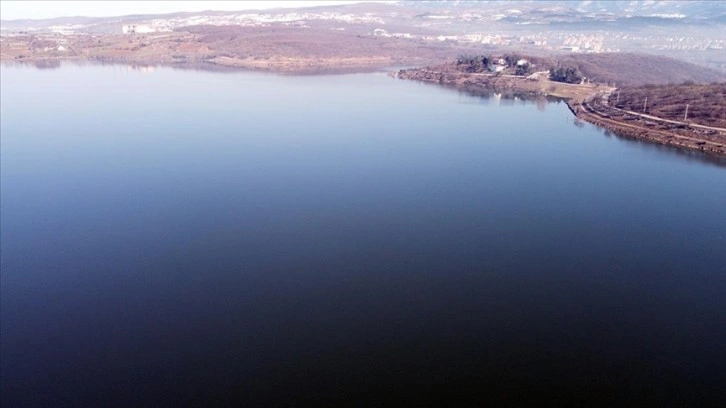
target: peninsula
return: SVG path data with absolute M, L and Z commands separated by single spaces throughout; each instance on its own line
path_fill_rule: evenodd
M 528 95 L 536 97 L 556 97 L 563 98 L 574 115 L 578 118 L 597 125 L 623 136 L 726 157 L 726 83 L 698 84 L 687 82 L 680 85 L 654 85 L 614 87 L 598 81 L 598 72 L 589 77 L 577 67 L 559 65 L 549 59 L 508 54 L 500 56 L 462 56 L 452 62 L 435 66 L 400 70 L 395 74 L 398 78 L 439 84 L 467 92 L 480 94 L 494 92 L 507 96 Z M 651 103 L 650 110 L 647 102 L 649 95 Z

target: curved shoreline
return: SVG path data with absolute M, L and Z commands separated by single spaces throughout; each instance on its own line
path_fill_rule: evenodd
M 575 117 L 626 137 L 653 143 L 691 150 L 726 158 L 726 129 L 723 131 L 705 126 L 697 126 L 659 118 L 648 115 L 643 116 L 629 112 L 613 112 L 612 108 L 598 104 L 599 97 L 613 91 L 615 88 L 594 84 L 568 84 L 551 81 L 542 77 L 518 77 L 510 75 L 484 74 L 475 74 L 429 68 L 418 68 L 399 71 L 396 76 L 400 79 L 414 80 L 450 86 L 465 92 L 480 92 L 484 90 L 519 92 L 542 97 L 553 96 L 563 98 Z
M 726 157 L 726 144 L 700 138 L 679 134 L 674 132 L 648 128 L 647 122 L 643 122 L 643 125 L 631 124 L 609 118 L 607 114 L 600 111 L 587 101 L 578 102 L 571 99 L 567 99 L 566 103 L 571 112 L 578 118 L 598 126 L 627 137 L 638 139 L 653 143 L 702 152 L 706 154 L 716 155 L 722 157 Z

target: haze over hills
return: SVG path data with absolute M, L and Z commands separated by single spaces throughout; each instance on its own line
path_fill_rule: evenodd
M 417 1 L 406 0 L 395 3 L 363 3 L 288 9 L 247 10 L 247 14 L 277 16 L 308 12 L 361 12 L 375 16 L 389 23 L 396 21 L 396 17 L 405 17 L 412 12 L 417 20 L 435 19 L 473 21 L 499 21 L 517 24 L 550 24 L 574 23 L 582 21 L 601 22 L 629 21 L 636 24 L 644 18 L 654 24 L 677 21 L 684 24 L 700 24 L 723 23 L 726 16 L 726 5 L 717 1 L 543 1 L 532 0 L 512 1 L 488 0 L 471 1 L 451 0 L 431 0 Z M 47 29 L 54 25 L 71 24 L 80 31 L 101 32 L 104 24 L 145 21 L 162 18 L 233 15 L 239 12 L 209 10 L 201 12 L 185 12 L 153 15 L 143 14 L 109 17 L 75 17 L 69 16 L 37 20 L 2 20 L 2 30 L 25 29 Z M 462 11 L 480 11 L 482 15 L 461 15 Z M 440 12 L 445 14 L 435 17 L 431 12 Z M 301 21 L 309 18 L 301 15 Z
M 518 10 L 525 14 L 537 11 L 544 12 L 580 14 L 603 18 L 612 17 L 622 18 L 641 17 L 669 18 L 682 19 L 701 19 L 705 20 L 723 17 L 726 13 L 726 8 L 722 3 L 715 1 L 612 1 L 595 0 L 567 1 L 560 0 L 546 1 L 527 0 L 515 1 L 487 0 L 472 1 L 450 0 L 433 0 L 413 1 L 409 0 L 404 2 L 407 6 L 425 9 L 464 9 L 471 8 L 514 9 Z

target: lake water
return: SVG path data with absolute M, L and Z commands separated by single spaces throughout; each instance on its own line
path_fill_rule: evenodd
M 726 396 L 726 168 L 722 161 L 612 136 L 590 125 L 576 125 L 564 104 L 475 97 L 431 85 L 393 79 L 382 73 L 301 77 L 170 69 L 138 70 L 123 66 L 64 65 L 54 70 L 6 64 L 1 70 L 1 392 L 3 406 L 73 406 L 444 405 L 472 401 L 504 404 L 715 405 Z

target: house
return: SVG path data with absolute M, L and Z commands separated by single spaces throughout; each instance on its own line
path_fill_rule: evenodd
M 578 52 L 580 51 L 580 47 L 576 46 L 563 46 L 559 48 L 564 51 L 574 52 Z
M 122 25 L 122 33 L 127 34 L 132 34 L 139 33 L 137 34 L 146 33 L 151 33 L 156 31 L 154 28 L 148 25 L 136 24 L 132 24 L 128 25 Z
M 519 59 L 516 64 L 518 66 L 523 66 L 529 64 L 528 60 L 524 59 Z

